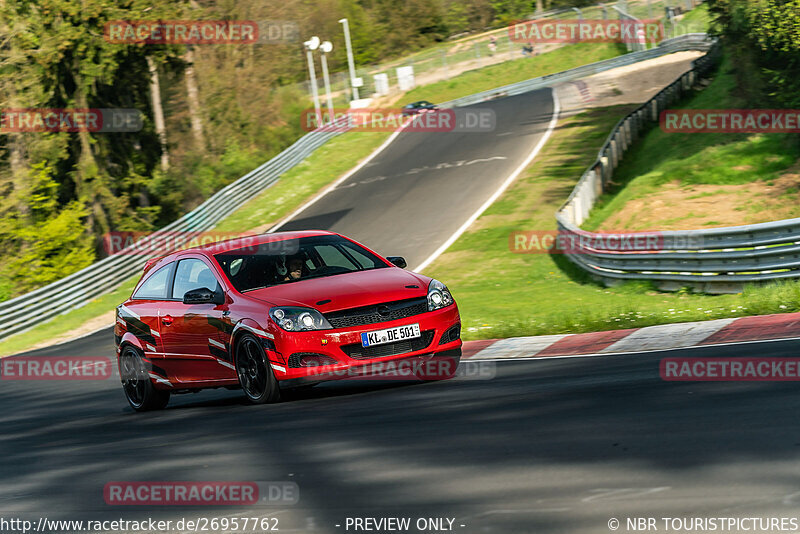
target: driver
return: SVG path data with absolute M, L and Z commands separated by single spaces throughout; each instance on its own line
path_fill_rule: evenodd
M 301 258 L 297 257 L 291 257 L 287 262 L 287 274 L 283 281 L 297 280 L 302 277 L 303 266 L 303 262 Z

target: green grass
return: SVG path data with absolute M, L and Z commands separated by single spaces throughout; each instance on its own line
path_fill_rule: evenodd
M 408 92 L 401 98 L 400 102 L 409 102 L 421 100 L 428 100 L 434 102 L 444 102 L 475 93 L 488 90 L 513 83 L 562 71 L 598 61 L 615 57 L 627 52 L 624 45 L 609 43 L 580 43 L 563 47 L 541 55 L 502 63 L 466 72 L 456 77 L 416 88 Z
M 632 282 L 609 289 L 593 281 L 560 254 L 523 254 L 510 252 L 509 237 L 513 231 L 555 231 L 554 213 L 569 194 L 583 170 L 594 161 L 599 147 L 615 123 L 631 107 L 614 107 L 592 110 L 561 121 L 546 150 L 505 193 L 450 248 L 427 269 L 426 273 L 447 283 L 460 305 L 465 339 L 493 338 L 526 335 L 585 332 L 646 326 L 665 323 L 702 320 L 800 310 L 800 284 L 793 282 L 760 287 L 747 287 L 741 294 L 727 295 L 696 294 L 686 290 L 670 293 L 657 292 L 648 282 Z
M 615 186 L 601 196 L 583 227 L 593 231 L 614 214 L 623 212 L 628 202 L 659 191 L 666 184 L 674 183 L 687 186 L 704 184 L 719 185 L 733 185 L 760 182 L 770 183 L 798 161 L 800 148 L 795 134 L 697 133 L 666 133 L 657 127 L 650 131 L 629 150 L 614 175 Z M 709 86 L 684 103 L 672 108 L 703 109 L 743 108 L 747 106 L 735 96 L 736 82 L 726 61 Z M 788 195 L 785 202 L 794 204 L 797 199 Z M 759 207 L 752 203 L 753 213 L 758 213 Z M 765 211 L 764 216 L 769 219 L 769 213 Z
M 66 335 L 89 320 L 94 319 L 112 310 L 120 303 L 129 297 L 140 275 L 136 275 L 122 283 L 117 289 L 110 293 L 100 296 L 81 307 L 59 316 L 28 331 L 10 337 L 0 342 L 0 357 L 27 350 L 31 347 L 43 342 Z
M 680 23 L 690 25 L 694 31 L 706 31 L 712 22 L 712 17 L 709 11 L 707 4 L 702 4 L 686 13 L 681 19 Z

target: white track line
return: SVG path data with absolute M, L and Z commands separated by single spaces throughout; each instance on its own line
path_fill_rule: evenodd
M 551 88 L 554 108 L 552 117 L 547 130 L 529 155 L 506 179 L 489 199 L 488 198 L 468 220 L 437 249 L 432 254 L 412 271 L 418 272 L 424 269 L 451 246 L 475 221 L 483 212 L 491 206 L 497 199 L 514 181 L 518 176 L 533 160 L 547 141 L 552 133 L 557 123 L 560 111 L 560 104 L 555 88 Z
M 346 180 L 361 169 L 385 149 L 389 144 L 395 140 L 400 133 L 402 133 L 402 129 L 398 129 L 387 138 L 383 143 L 361 162 L 335 181 L 319 194 L 303 205 L 270 229 L 268 233 L 275 232 L 288 222 L 336 188 L 340 184 Z

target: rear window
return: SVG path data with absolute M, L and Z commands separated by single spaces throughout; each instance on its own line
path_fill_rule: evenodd
M 316 236 L 263 244 L 256 248 L 246 248 L 219 254 L 215 256 L 223 271 L 237 291 L 242 292 L 283 284 L 303 282 L 305 280 L 359 271 L 388 267 L 382 259 L 369 251 L 339 236 Z

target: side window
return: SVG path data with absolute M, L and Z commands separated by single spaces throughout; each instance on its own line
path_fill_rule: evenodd
M 184 294 L 188 291 L 201 288 L 206 288 L 216 292 L 218 286 L 218 282 L 211 269 L 202 261 L 198 259 L 186 259 L 179 262 L 176 271 L 172 294 L 172 299 L 183 299 Z
M 167 288 L 171 268 L 173 264 L 170 264 L 161 268 L 150 276 L 145 281 L 138 289 L 133 296 L 134 299 L 162 299 L 166 298 Z
M 336 266 L 351 269 L 354 267 L 353 262 L 348 259 L 336 246 L 330 245 L 322 245 L 315 247 L 326 266 Z
M 343 243 L 342 246 L 355 260 L 363 269 L 369 269 L 386 266 L 381 262 L 377 261 L 377 258 L 372 258 L 366 255 L 367 252 L 349 244 Z

